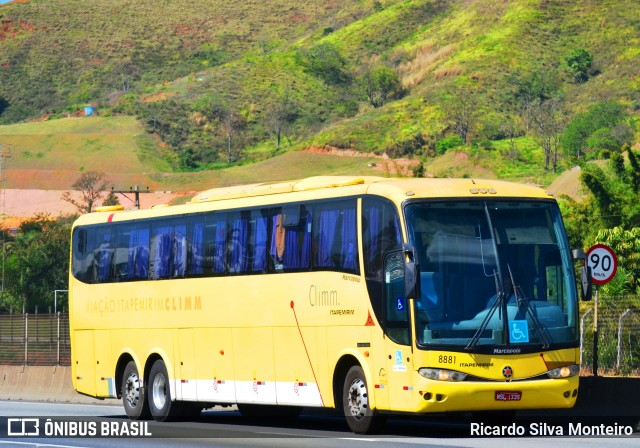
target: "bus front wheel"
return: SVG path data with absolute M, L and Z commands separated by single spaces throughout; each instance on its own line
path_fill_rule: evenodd
M 146 397 L 143 381 L 140 377 L 134 361 L 129 361 L 125 368 L 123 375 L 121 393 L 126 414 L 131 420 L 142 420 L 149 419 L 151 415 L 149 410 L 149 406 Z
M 155 420 L 161 422 L 180 419 L 188 416 L 182 414 L 181 402 L 172 401 L 167 370 L 165 364 L 162 360 L 156 360 L 151 368 L 148 383 L 148 396 L 149 406 L 151 414 Z M 193 417 L 192 414 L 187 417 Z
M 343 407 L 346 420 L 349 427 L 354 433 L 363 434 L 367 434 L 375 431 L 379 425 L 383 424 L 383 416 L 379 415 L 372 410 L 369 405 L 369 392 L 365 376 L 361 367 L 358 365 L 350 368 L 346 375 L 343 388 Z

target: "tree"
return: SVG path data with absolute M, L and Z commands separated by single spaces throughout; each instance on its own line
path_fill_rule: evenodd
M 347 70 L 347 60 L 342 56 L 334 45 L 326 42 L 322 42 L 308 49 L 301 50 L 298 54 L 298 59 L 308 72 L 324 80 L 327 84 L 331 84 L 335 85 L 345 83 L 350 81 L 350 76 Z
M 287 91 L 286 91 L 268 104 L 265 113 L 265 126 L 274 136 L 276 143 L 276 151 L 280 151 L 282 137 L 285 136 L 290 125 L 297 119 L 298 115 L 297 108 Z
M 595 227 L 612 228 L 618 226 L 627 229 L 640 226 L 640 203 L 638 199 L 638 192 L 634 185 L 634 177 L 639 175 L 632 163 L 622 168 L 620 158 L 614 157 L 612 161 L 603 167 L 593 164 L 585 165 L 581 177 L 581 181 L 593 195 L 597 212 L 596 215 L 600 222 Z M 636 160 L 637 155 L 630 150 L 628 158 Z
M 106 198 L 102 201 L 102 206 L 113 206 L 120 205 L 120 202 L 118 197 L 114 191 L 110 190 Z
M 0 96 L 0 115 L 2 115 L 5 110 L 10 106 L 9 102 L 4 98 Z
M 470 88 L 463 86 L 455 89 L 452 94 L 445 98 L 443 102 L 444 116 L 449 125 L 462 140 L 463 144 L 467 142 L 468 135 L 474 131 L 478 123 L 480 115 L 478 95 Z
M 630 179 L 632 191 L 637 195 L 640 195 L 640 162 L 637 155 L 631 149 L 627 153 L 629 162 L 629 166 L 628 177 Z
M 567 228 L 567 232 L 572 247 L 588 247 L 598 242 L 603 242 L 611 246 L 619 255 L 619 262 L 634 276 L 636 284 L 640 276 L 639 266 L 640 254 L 637 249 L 640 224 L 640 201 L 638 201 L 638 191 L 634 184 L 633 178 L 640 175 L 639 167 L 630 162 L 626 165 L 622 156 L 615 154 L 610 162 L 603 165 L 591 163 L 585 164 L 580 179 L 590 194 L 578 203 L 565 197 L 560 203 Z M 631 149 L 628 153 L 629 161 L 637 160 L 637 156 Z M 620 243 L 619 249 L 613 246 Z
M 79 201 L 73 198 L 70 192 L 63 193 L 62 198 L 63 200 L 72 204 L 77 208 L 80 213 L 90 213 L 93 209 L 94 204 L 98 201 L 107 187 L 108 182 L 105 178 L 105 173 L 94 171 L 87 171 L 80 176 L 72 186 L 73 189 L 79 191 L 81 195 L 81 200 Z
M 515 112 L 517 111 L 523 118 L 526 131 L 529 132 L 532 126 L 532 111 L 536 105 L 555 97 L 558 97 L 558 83 L 552 72 L 537 69 L 530 73 L 523 75 L 515 75 L 511 76 L 507 79 L 507 83 L 510 88 L 511 92 L 506 94 L 506 99 L 502 101 L 507 104 L 511 103 L 509 108 Z
M 205 133 L 209 133 L 213 132 L 219 134 L 224 137 L 225 143 L 225 151 L 228 163 L 233 162 L 239 151 L 232 146 L 232 139 L 246 126 L 246 120 L 228 101 L 214 94 L 205 94 L 194 103 L 192 118 L 202 128 Z
M 28 312 L 34 312 L 37 306 L 40 312 L 47 312 L 46 307 L 52 306 L 54 297 L 53 291 L 57 289 L 67 289 L 67 284 L 69 264 L 70 224 L 68 219 L 53 220 L 48 215 L 39 215 L 21 224 L 19 235 L 9 244 L 5 269 L 5 287 L 8 294 L 2 305 L 4 308 Z
M 221 119 L 220 126 L 226 138 L 226 143 L 227 162 L 229 163 L 233 162 L 237 155 L 237 150 L 232 145 L 232 138 L 236 136 L 239 131 L 245 127 L 246 122 L 243 116 L 239 113 L 233 110 L 227 110 Z
M 571 52 L 565 59 L 569 73 L 578 84 L 588 81 L 588 73 L 593 61 L 593 56 L 587 51 L 583 49 L 579 49 Z
M 402 85 L 398 74 L 390 68 L 384 65 L 378 65 L 371 67 L 367 67 L 357 79 L 358 84 L 364 96 L 373 107 L 377 108 L 385 104 L 387 100 L 401 96 L 402 92 Z
M 596 237 L 596 243 L 606 244 L 614 250 L 623 271 L 627 273 L 629 278 L 626 279 L 633 292 L 640 286 L 640 227 L 635 227 L 628 229 L 624 229 L 620 227 L 605 229 L 600 230 Z
M 625 122 L 628 115 L 622 105 L 614 101 L 604 101 L 595 104 L 585 113 L 576 114 L 561 135 L 561 144 L 565 154 L 579 158 L 597 149 L 619 150 L 623 145 L 633 142 L 633 133 Z
M 441 139 L 436 142 L 435 148 L 438 154 L 442 155 L 443 154 L 450 149 L 455 147 L 462 146 L 464 143 L 463 139 L 457 135 L 450 135 Z
M 562 103 L 558 98 L 553 98 L 548 100 L 535 103 L 531 110 L 531 118 L 533 125 L 533 131 L 543 147 L 545 159 L 544 166 L 545 171 L 548 171 L 551 163 L 554 174 L 557 170 L 558 158 L 561 134 L 564 126 L 563 118 Z

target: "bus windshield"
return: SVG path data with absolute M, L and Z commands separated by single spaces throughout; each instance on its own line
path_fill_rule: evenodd
M 578 335 L 577 302 L 571 256 L 557 204 L 547 201 L 469 201 L 425 202 L 412 202 L 405 207 L 410 242 L 415 246 L 420 273 L 420 293 L 415 302 L 417 346 L 482 352 L 488 349 L 499 350 L 495 346 L 513 346 L 510 352 L 524 352 L 543 349 L 576 346 Z

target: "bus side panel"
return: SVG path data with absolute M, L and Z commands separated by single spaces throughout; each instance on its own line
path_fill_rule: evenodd
M 298 328 L 294 327 L 274 327 L 274 345 L 276 370 L 277 398 L 278 404 L 287 405 L 310 406 L 322 406 L 322 401 L 313 370 L 318 368 L 317 335 L 315 327 Z
M 111 345 L 111 330 L 97 330 L 94 332 L 95 346 L 95 364 L 96 392 L 98 397 L 107 397 L 116 398 L 115 363 L 112 358 Z
M 177 358 L 175 363 L 176 369 L 176 398 L 181 400 L 190 401 L 197 401 L 196 362 L 194 340 L 194 330 L 191 328 L 182 328 L 177 330 L 178 349 L 176 353 Z
M 329 365 L 328 347 L 327 346 L 328 332 L 326 327 L 317 327 L 317 340 L 318 366 L 316 372 L 316 377 L 321 395 L 322 403 L 323 407 L 335 407 L 333 392 L 332 387 L 333 383 L 332 378 L 334 366 Z
M 197 390 L 197 396 L 199 401 L 215 403 L 235 403 L 236 401 L 233 345 L 232 340 L 232 330 L 227 328 L 199 328 L 194 330 L 194 341 L 198 355 L 196 364 Z
M 73 380 L 75 389 L 81 393 L 92 396 L 96 396 L 95 358 L 94 330 L 75 330 L 73 333 L 74 349 L 73 362 Z
M 371 332 L 372 345 L 371 349 L 373 370 L 372 377 L 374 383 L 372 387 L 373 392 L 377 409 L 382 410 L 390 410 L 389 404 L 390 400 L 389 395 L 389 374 L 388 367 L 389 365 L 388 352 L 386 340 L 381 329 L 376 325 Z
M 276 404 L 276 391 L 273 348 L 273 329 L 269 327 L 257 327 L 253 328 L 237 328 L 233 329 L 234 360 L 236 376 L 236 398 L 239 403 Z

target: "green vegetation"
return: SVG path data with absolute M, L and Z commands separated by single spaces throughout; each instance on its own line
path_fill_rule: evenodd
M 587 112 L 576 114 L 563 132 L 561 142 L 567 156 L 579 158 L 585 155 L 589 158 L 597 158 L 602 154 L 598 154 L 597 150 L 604 150 L 608 152 L 619 152 L 621 148 L 632 143 L 634 138 L 633 131 L 627 122 L 629 114 L 621 104 L 613 101 L 595 103 Z
M 616 153 L 605 163 L 588 163 L 583 166 L 581 180 L 589 194 L 582 202 L 567 200 L 563 203 L 565 220 L 572 247 L 589 247 L 594 244 L 601 243 L 610 246 L 617 254 L 620 267 L 618 278 L 609 288 L 611 293 L 640 294 L 640 205 L 638 201 L 640 190 L 640 155 L 628 150 L 626 162 L 622 155 Z
M 3 82 L 0 86 L 0 123 L 9 123 L 45 115 L 52 118 L 73 114 L 87 104 L 95 106 L 100 115 L 134 115 L 153 138 L 144 148 L 162 158 L 167 169 L 183 171 L 214 169 L 255 162 L 287 150 L 317 146 L 421 158 L 426 165 L 441 152 L 435 143 L 455 133 L 463 139 L 459 148 L 475 158 L 474 151 L 525 136 L 535 138 L 544 157 L 530 161 L 555 172 L 566 168 L 571 160 L 563 155 L 606 149 L 635 141 L 640 103 L 637 75 L 640 13 L 631 0 L 576 5 L 570 2 L 426 0 L 351 0 L 340 2 L 325 0 L 304 5 L 286 0 L 234 4 L 201 0 L 84 2 L 41 1 L 6 5 L 0 12 L 2 22 L 0 56 Z M 591 130 L 587 139 L 582 139 L 581 114 L 593 113 L 594 99 L 603 104 L 615 104 L 622 110 L 622 121 Z M 512 145 L 508 155 L 513 163 L 523 151 Z
M 69 266 L 69 257 L 68 252 L 71 224 L 70 218 L 56 220 L 44 215 L 39 215 L 21 224 L 19 235 L 9 241 L 6 246 L 4 280 L 6 289 L 0 296 L 0 309 L 18 312 L 33 312 L 39 308 L 39 312 L 48 312 L 48 306 L 53 305 L 53 291 L 67 289 L 67 281 Z

